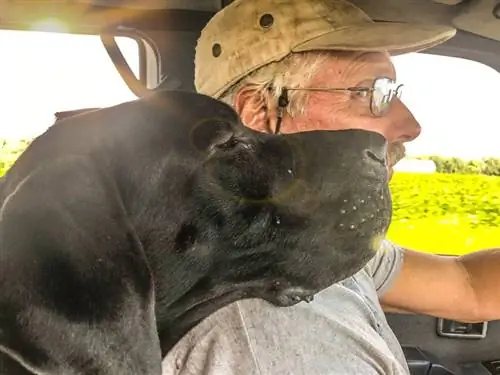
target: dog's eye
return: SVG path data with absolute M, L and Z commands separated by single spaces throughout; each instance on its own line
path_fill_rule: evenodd
M 228 151 L 232 150 L 237 147 L 240 147 L 246 149 L 250 149 L 252 148 L 251 144 L 247 143 L 245 140 L 237 138 L 238 137 L 231 137 L 231 138 L 224 142 L 216 145 L 215 147 L 220 150 L 223 151 Z
M 216 145 L 217 148 L 222 150 L 225 151 L 230 150 L 237 146 L 240 142 L 234 137 L 232 137 L 225 142 Z

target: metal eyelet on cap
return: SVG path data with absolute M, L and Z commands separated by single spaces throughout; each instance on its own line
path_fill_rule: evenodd
M 221 55 L 222 51 L 221 45 L 218 43 L 214 43 L 212 47 L 212 55 L 215 57 L 219 57 Z
M 267 13 L 265 14 L 264 14 L 260 17 L 259 24 L 263 29 L 269 28 L 273 25 L 274 21 L 274 17 L 271 14 Z

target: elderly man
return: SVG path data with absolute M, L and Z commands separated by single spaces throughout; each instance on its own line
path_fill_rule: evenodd
M 213 17 L 202 33 L 196 51 L 196 86 L 199 92 L 224 100 L 237 110 L 246 126 L 260 131 L 286 133 L 322 129 L 360 128 L 379 132 L 389 141 L 390 169 L 404 154 L 404 144 L 420 135 L 420 125 L 398 97 L 401 92 L 389 55 L 422 50 L 446 41 L 454 35 L 455 30 L 443 27 L 394 23 L 375 23 L 359 9 L 344 0 L 237 0 Z M 456 258 L 425 254 L 400 248 L 386 241 L 368 265 L 357 274 L 320 292 L 310 304 L 303 302 L 289 308 L 279 308 L 259 299 L 242 300 L 222 308 L 195 327 L 173 349 L 164 360 L 164 374 L 232 374 L 296 374 L 313 375 L 336 374 L 409 374 L 401 347 L 385 319 L 384 310 L 424 314 L 466 321 L 480 321 L 500 318 L 500 250 L 490 250 Z

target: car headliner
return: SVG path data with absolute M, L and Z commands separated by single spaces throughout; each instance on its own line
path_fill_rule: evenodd
M 71 1 L 49 0 L 26 1 L 22 0 L 0 0 L 0 28 L 25 29 L 33 20 L 43 18 L 58 18 L 72 25 L 72 32 L 100 33 L 104 30 L 112 30 L 119 26 L 124 26 L 138 30 L 158 30 L 199 32 L 212 14 L 233 0 L 75 0 Z M 496 3 L 500 10 L 500 0 L 351 0 L 377 21 L 399 21 L 433 23 L 452 26 L 458 29 L 457 35 L 446 43 L 426 51 L 426 52 L 475 60 L 490 66 L 500 72 L 500 14 L 494 15 L 493 9 Z

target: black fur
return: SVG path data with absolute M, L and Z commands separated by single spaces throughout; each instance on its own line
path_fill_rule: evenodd
M 161 358 L 195 324 L 222 306 L 242 298 L 258 297 L 283 307 L 311 298 L 316 292 L 358 271 L 372 256 L 377 239 L 385 235 L 390 220 L 391 206 L 384 163 L 385 141 L 380 134 L 359 130 L 309 132 L 290 135 L 266 135 L 243 127 L 233 109 L 206 96 L 179 92 L 163 92 L 138 100 L 60 120 L 28 147 L 2 181 L 0 199 L 0 365 L 5 375 L 38 374 L 115 374 L 119 375 L 160 374 Z

